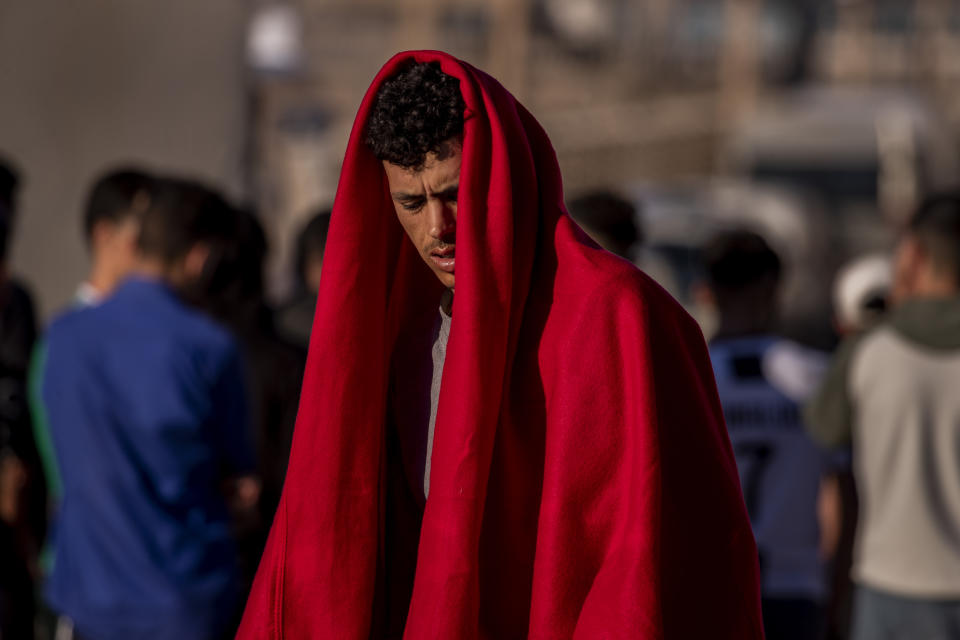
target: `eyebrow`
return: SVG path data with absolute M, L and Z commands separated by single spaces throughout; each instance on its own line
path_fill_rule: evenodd
M 395 192 L 390 195 L 396 200 L 401 201 L 411 201 L 420 200 L 424 198 L 424 194 L 412 194 L 400 192 Z
M 421 200 L 425 199 L 425 194 L 416 194 L 401 192 L 392 192 L 391 195 L 394 200 L 407 202 Z M 459 189 L 459 183 L 456 183 L 449 186 L 434 194 L 435 196 L 448 197 L 457 193 Z

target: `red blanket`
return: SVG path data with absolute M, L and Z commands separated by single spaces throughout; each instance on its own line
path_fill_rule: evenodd
M 704 343 L 698 327 L 671 297 L 633 266 L 597 248 L 564 212 L 560 172 L 548 138 L 533 117 L 496 80 L 465 63 L 439 52 L 411 52 L 393 57 L 376 77 L 359 110 L 346 155 L 332 219 L 303 392 L 285 490 L 237 638 L 358 639 L 388 635 L 383 618 L 384 570 L 408 564 L 414 574 L 404 638 L 587 638 L 761 639 L 756 553 Z M 408 61 L 440 61 L 443 72 L 459 78 L 466 105 L 463 156 L 458 202 L 456 296 L 437 415 L 430 484 L 416 555 L 395 555 L 387 483 L 389 366 L 400 329 L 425 309 L 435 314 L 441 289 L 397 223 L 381 165 L 363 143 L 364 124 L 380 84 Z

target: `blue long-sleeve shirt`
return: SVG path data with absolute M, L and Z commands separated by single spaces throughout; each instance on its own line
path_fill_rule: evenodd
M 80 634 L 95 638 L 207 639 L 221 634 L 237 609 L 236 557 L 222 482 L 227 476 L 250 472 L 254 461 L 248 437 L 246 398 L 239 352 L 229 334 L 200 313 L 188 308 L 162 283 L 134 278 L 123 285 L 111 299 L 96 307 L 68 312 L 53 323 L 47 335 L 47 356 L 42 392 L 64 490 L 54 537 L 54 565 L 45 593 L 53 609 L 72 618 Z

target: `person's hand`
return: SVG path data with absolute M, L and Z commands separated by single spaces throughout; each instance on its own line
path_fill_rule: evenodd
M 16 455 L 8 454 L 0 454 L 0 519 L 11 525 L 15 524 L 20 518 L 21 504 L 21 498 L 27 479 L 26 468 Z
M 243 476 L 235 479 L 232 499 L 232 503 L 235 509 L 239 511 L 244 511 L 251 510 L 258 504 L 262 488 L 261 480 L 254 476 Z
M 827 561 L 832 560 L 838 549 L 842 531 L 843 516 L 839 480 L 837 475 L 829 475 L 821 479 L 817 503 L 818 521 L 820 533 L 820 541 L 819 548 L 821 559 Z

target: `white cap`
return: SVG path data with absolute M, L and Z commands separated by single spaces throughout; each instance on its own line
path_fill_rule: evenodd
M 872 254 L 859 257 L 847 263 L 839 272 L 834 283 L 834 303 L 836 316 L 841 326 L 848 330 L 860 330 L 867 327 L 876 314 L 876 310 L 869 307 L 869 303 L 880 297 L 887 298 L 892 284 L 892 266 L 890 258 L 884 254 Z

